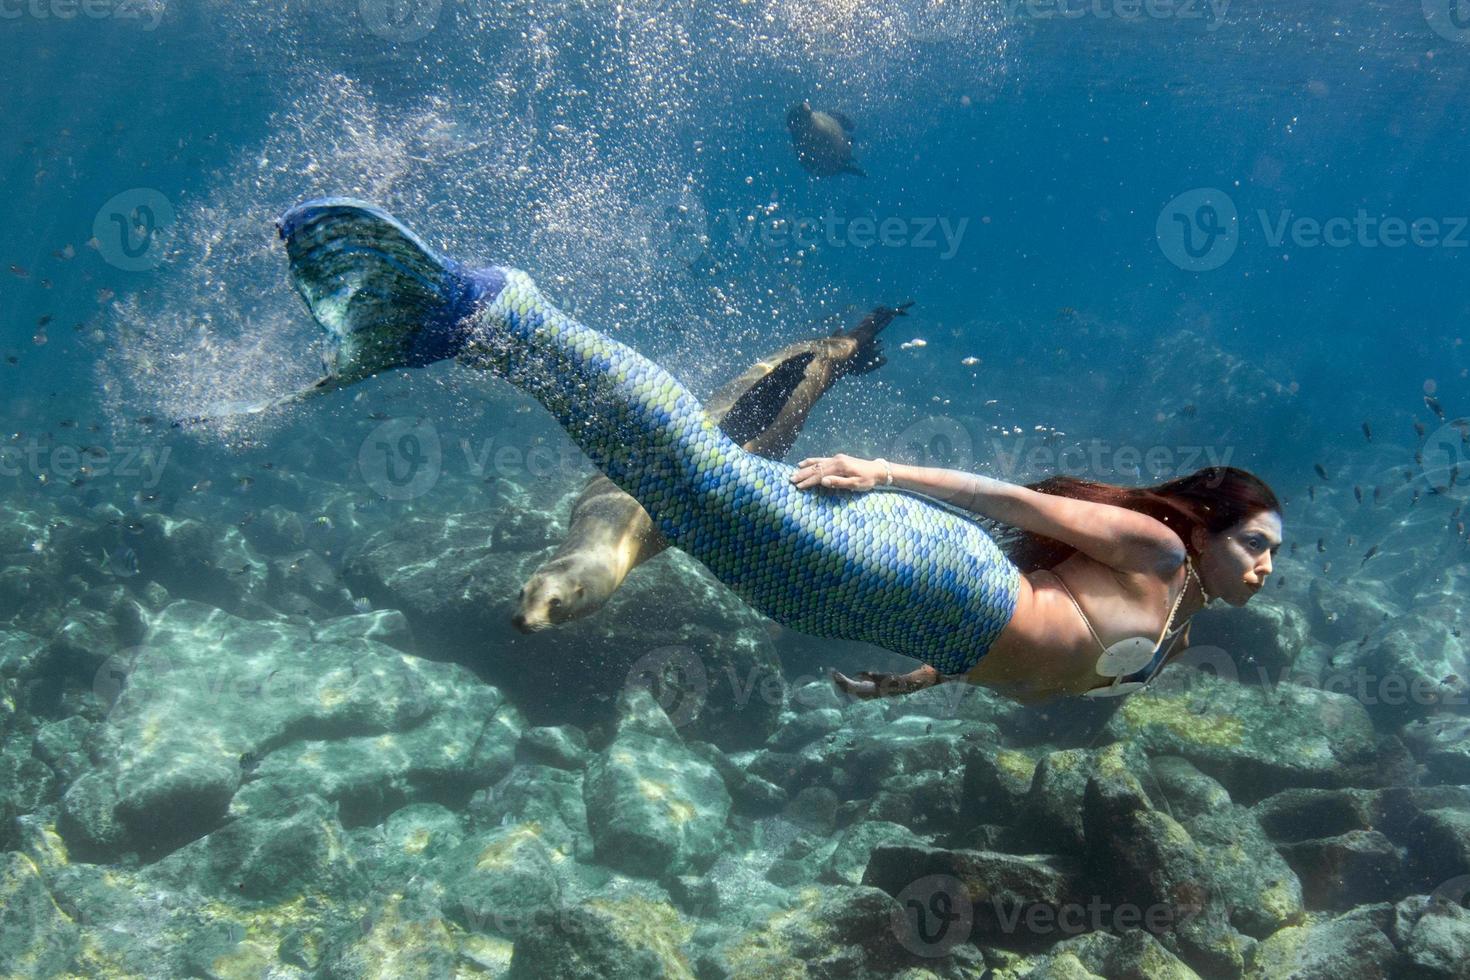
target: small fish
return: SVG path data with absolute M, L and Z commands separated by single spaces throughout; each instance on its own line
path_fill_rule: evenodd
M 75 255 L 75 249 L 71 244 L 67 244 L 61 249 L 53 251 L 52 256 L 60 260 L 71 260 Z
M 1415 488 L 1412 493 L 1410 503 L 1411 507 L 1417 504 L 1420 498 L 1420 492 L 1418 488 Z
M 44 329 L 40 329 L 33 334 L 32 341 L 33 345 L 38 346 L 44 346 L 48 343 L 49 337 Z
M 1319 537 L 1316 545 L 1318 553 L 1323 553 L 1326 551 L 1326 547 L 1325 542 L 1323 538 Z
M 1454 487 L 1458 481 L 1459 471 L 1458 462 L 1451 467 L 1449 485 L 1450 487 Z
M 29 278 L 30 273 L 23 267 L 17 264 L 12 264 L 10 267 L 11 274 L 18 278 L 23 279 Z
M 190 492 L 203 492 L 209 490 L 212 486 L 212 480 L 206 479 L 198 482 L 190 488 Z
M 1357 485 L 1354 485 L 1354 493 L 1357 503 L 1361 505 L 1363 501 L 1363 495 L 1361 487 Z
M 1375 486 L 1372 495 L 1374 504 L 1378 504 L 1381 500 L 1383 491 L 1381 486 Z
M 1421 438 L 1425 436 L 1427 430 L 1423 424 L 1416 420 L 1412 423 L 1417 436 Z
M 1431 395 L 1425 394 L 1424 399 L 1425 405 L 1443 422 L 1446 418 L 1445 413 L 1439 402 Z
M 1325 482 L 1329 481 L 1329 476 L 1324 466 L 1319 462 L 1314 464 L 1314 469 L 1318 476 Z
M 355 611 L 360 614 L 368 613 L 372 611 L 372 607 L 371 602 L 366 598 L 362 597 L 358 597 L 353 600 L 352 605 Z
M 1315 501 L 1315 485 L 1309 485 L 1307 489 L 1310 502 L 1311 501 Z
M 1462 510 L 1462 505 L 1457 504 L 1450 516 L 1450 520 L 1454 520 L 1459 517 Z
M 1463 521 L 1457 521 L 1456 526 L 1457 536 L 1464 536 L 1466 528 Z
M 18 364 L 19 359 L 17 355 L 12 354 L 6 356 L 6 362 L 11 365 L 15 365 Z
M 244 574 L 252 570 L 253 565 L 245 562 L 239 569 L 234 571 L 233 574 Z
M 50 324 L 53 320 L 53 316 L 49 314 L 38 317 L 37 326 L 43 328 Z
M 243 492 L 249 490 L 255 481 L 253 477 L 247 476 L 240 476 L 236 478 L 236 487 L 238 491 Z
M 1360 563 L 1360 567 L 1377 554 L 1379 549 L 1377 545 L 1374 545 L 1365 553 Z
M 313 520 L 313 525 L 328 531 L 333 529 L 333 523 L 329 517 L 325 515 L 320 515 Z
M 131 547 L 123 545 L 110 552 L 104 552 L 101 565 L 102 570 L 107 573 L 119 578 L 130 578 L 138 574 L 139 570 L 138 557 Z
M 965 366 L 973 366 L 980 363 L 980 358 L 973 356 L 967 356 L 961 360 L 961 364 Z
M 1298 548 L 1298 542 L 1292 540 L 1289 550 L 1289 554 L 1294 557 L 1297 552 Z
M 1183 406 L 1178 410 L 1178 416 L 1185 418 L 1194 418 L 1197 414 L 1197 406 L 1191 403 Z
M 927 341 L 921 338 L 914 338 L 900 343 L 899 347 L 903 350 L 915 349 L 919 349 L 927 346 Z
M 1323 575 L 1330 572 L 1332 565 L 1331 561 L 1324 561 L 1322 568 Z
M 1277 582 L 1277 587 L 1280 588 L 1284 587 L 1286 580 L 1285 575 L 1278 577 Z
M 268 470 L 273 470 L 275 467 L 275 463 L 268 461 L 260 463 L 261 468 Z
M 58 424 L 60 428 L 75 428 L 77 424 L 75 420 L 70 418 L 59 420 Z
M 1367 441 L 1371 443 L 1372 439 L 1372 431 L 1369 422 L 1365 421 L 1362 424 L 1362 430 Z
M 157 418 L 152 415 L 144 415 L 134 419 L 135 423 L 145 426 L 152 426 L 157 422 Z
M 1348 535 L 1345 543 L 1347 547 L 1352 547 L 1355 542 L 1355 537 L 1352 535 Z
M 243 529 L 252 523 L 255 519 L 257 515 L 255 511 L 248 511 L 238 523 L 238 527 Z

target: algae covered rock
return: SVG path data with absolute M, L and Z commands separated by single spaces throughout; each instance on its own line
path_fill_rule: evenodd
M 1356 779 L 1372 779 L 1378 740 L 1363 704 L 1351 696 L 1283 682 L 1270 687 L 1248 686 L 1201 671 L 1188 671 L 1188 684 L 1176 681 L 1149 692 L 1127 698 L 1108 724 L 1107 732 L 1117 740 L 1135 740 L 1151 755 L 1180 755 L 1224 785 L 1234 800 L 1247 805 L 1273 792 L 1292 787 L 1349 785 Z
M 694 929 L 669 905 L 639 898 L 607 899 L 597 898 L 563 910 L 545 925 L 518 938 L 507 978 L 513 980 L 693 980 L 695 974 L 684 949 Z
M 69 972 L 80 947 L 79 930 L 73 921 L 59 909 L 33 862 L 21 853 L 9 852 L 0 857 L 0 974 L 9 977 L 50 977 Z
M 665 737 L 649 734 L 650 726 L 646 721 L 623 726 L 615 740 L 588 765 L 584 788 L 587 814 L 598 861 L 629 874 L 653 877 L 702 870 L 717 857 L 732 803 L 723 779 L 709 763 L 682 744 L 672 732 Z M 650 710 L 652 700 L 644 691 L 624 698 L 624 719 L 637 719 Z
M 420 798 L 463 798 L 508 771 L 522 723 L 515 709 L 462 668 L 421 660 L 363 637 L 352 638 L 339 620 L 331 637 L 289 623 L 245 621 L 194 602 L 167 605 L 152 621 L 144 644 L 99 671 L 98 686 L 112 705 L 107 719 L 94 730 L 98 766 L 74 782 L 63 797 L 60 827 L 69 844 L 85 854 L 162 854 L 209 832 L 230 816 L 276 812 L 279 803 L 310 792 L 342 805 L 350 820 L 365 821 Z M 356 616 L 370 632 L 378 619 Z
M 1278 980 L 1287 976 L 1300 980 L 1379 980 L 1387 975 L 1398 953 L 1374 916 L 1372 908 L 1343 914 L 1334 918 L 1317 918 L 1301 925 L 1284 928 L 1255 946 L 1247 976 L 1253 980 Z

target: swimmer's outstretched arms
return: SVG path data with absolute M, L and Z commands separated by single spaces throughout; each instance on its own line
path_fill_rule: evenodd
M 1144 689 L 1187 648 L 1190 616 L 1215 598 L 1242 607 L 1264 584 L 1282 540 L 1280 505 L 1265 483 L 1244 470 L 1216 466 L 1155 487 L 1131 488 L 1061 476 L 1025 487 L 962 471 L 905 465 L 841 454 L 803 459 L 790 479 L 794 486 L 809 491 L 901 490 L 923 495 L 1014 529 L 1002 548 L 1023 574 L 1013 617 L 982 658 L 964 672 L 946 672 L 928 663 L 902 675 L 865 671 L 849 676 L 835 669 L 830 675 L 839 691 L 860 699 L 902 695 L 954 680 L 985 685 L 1026 704 L 1070 694 L 1096 698 L 1127 694 Z

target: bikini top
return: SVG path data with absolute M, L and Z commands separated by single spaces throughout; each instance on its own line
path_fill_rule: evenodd
M 1102 651 L 1094 669 L 1100 677 L 1111 678 L 1111 683 L 1083 692 L 1081 696 L 1096 698 L 1130 694 L 1147 687 L 1158 674 L 1189 622 L 1188 617 L 1174 629 L 1170 629 L 1191 577 L 1198 581 L 1192 562 L 1187 562 L 1188 576 L 1184 586 L 1174 600 L 1163 630 L 1156 642 L 1145 636 L 1128 637 L 1109 646 L 1104 644 L 1074 595 L 1061 576 L 1055 576 L 1074 605 Z

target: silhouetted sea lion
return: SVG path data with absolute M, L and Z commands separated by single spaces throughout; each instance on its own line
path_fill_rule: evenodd
M 885 363 L 876 336 L 912 303 L 895 308 L 876 307 L 856 328 L 827 337 L 792 344 L 759 361 L 721 389 L 703 406 L 710 418 L 747 451 L 778 459 L 790 450 L 817 400 L 842 376 L 869 372 Z M 634 567 L 663 551 L 668 545 L 641 504 L 601 474 L 590 481 L 574 503 L 567 538 L 558 550 L 529 577 L 522 589 L 512 624 L 523 632 L 531 632 L 588 615 L 603 606 Z
M 813 110 L 809 102 L 804 101 L 788 110 L 787 123 L 799 161 L 806 170 L 818 176 L 832 176 L 843 172 L 866 177 L 865 172 L 854 165 L 851 135 L 854 127 L 850 119 L 840 112 Z

